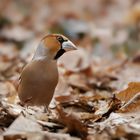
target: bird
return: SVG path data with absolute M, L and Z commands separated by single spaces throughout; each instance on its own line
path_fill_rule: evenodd
M 74 50 L 78 50 L 77 49 L 76 45 L 66 37 L 64 35 L 58 34 L 49 34 L 42 38 L 42 39 L 37 47 L 37 48 L 32 59 L 23 69 L 20 76 L 20 80 L 18 90 L 18 96 L 20 100 L 21 104 L 29 106 L 45 106 L 47 109 L 53 97 L 55 89 L 57 85 L 59 77 L 58 72 L 57 64 L 57 60 L 66 52 Z

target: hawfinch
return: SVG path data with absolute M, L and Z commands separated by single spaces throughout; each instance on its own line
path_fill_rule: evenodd
M 19 98 L 22 101 L 20 102 L 29 106 L 44 106 L 48 107 L 48 106 L 52 99 L 54 92 L 56 86 L 58 82 L 58 76 L 57 61 L 65 52 L 78 49 L 76 47 L 69 39 L 62 35 L 56 34 L 52 34 L 45 36 L 41 41 L 37 48 L 33 57 L 33 58 L 30 63 L 25 66 L 21 74 L 20 82 L 18 90 L 18 94 Z

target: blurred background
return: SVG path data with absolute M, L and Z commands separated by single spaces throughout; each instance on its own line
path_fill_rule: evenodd
M 22 49 L 22 55 L 25 56 L 33 50 L 35 49 L 40 39 L 45 35 L 51 33 L 61 33 L 69 37 L 73 41 L 80 47 L 89 50 L 91 54 L 95 54 L 104 57 L 108 58 L 112 57 L 111 51 L 115 56 L 123 58 L 129 56 L 136 54 L 138 49 L 140 48 L 140 4 L 139 0 L 130 0 L 132 1 L 124 0 L 79 0 L 41 0 L 37 2 L 33 0 L 0 0 L 0 54 L 4 55 L 4 51 L 8 51 L 11 53 L 8 55 L 13 55 L 11 50 Z
M 63 59 L 61 63 L 72 69 L 81 66 L 80 69 L 81 69 L 94 61 L 98 62 L 101 65 L 113 63 L 113 64 L 129 58 L 135 61 L 139 61 L 140 56 L 140 4 L 139 0 L 130 0 L 132 1 L 124 0 L 69 0 L 42 0 L 38 1 L 30 0 L 0 0 L 0 70 L 4 73 L 13 70 L 13 65 L 17 65 L 16 70 L 18 73 L 27 61 L 31 60 L 33 52 L 34 52 L 40 40 L 44 35 L 52 33 L 60 33 L 65 35 L 71 40 L 80 48 L 78 52 L 73 52 L 71 59 L 65 62 L 64 60 L 68 59 L 67 56 L 72 54 L 64 55 L 65 59 Z M 9 78 L 10 73 L 6 78 Z

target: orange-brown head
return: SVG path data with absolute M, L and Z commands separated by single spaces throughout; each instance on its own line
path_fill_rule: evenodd
M 40 58 L 38 59 L 43 58 L 45 57 L 49 59 L 53 59 L 56 60 L 66 52 L 69 51 L 78 49 L 76 47 L 69 39 L 62 35 L 58 34 L 50 34 L 46 36 L 41 40 L 41 42 L 38 47 L 35 54 L 33 59 Z

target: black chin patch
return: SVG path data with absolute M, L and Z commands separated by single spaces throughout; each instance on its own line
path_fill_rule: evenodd
M 54 58 L 56 60 L 57 59 L 65 53 L 65 50 L 64 49 L 60 49 L 57 53 Z

